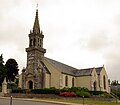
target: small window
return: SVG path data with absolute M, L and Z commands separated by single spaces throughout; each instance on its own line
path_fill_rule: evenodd
M 65 76 L 65 86 L 68 86 L 68 76 Z
M 72 79 L 72 87 L 74 87 L 74 76 Z
M 106 79 L 104 74 L 103 79 L 104 90 L 105 88 L 106 90 Z

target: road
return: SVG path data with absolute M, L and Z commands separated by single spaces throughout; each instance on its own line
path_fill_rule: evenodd
M 19 100 L 13 99 L 12 101 L 12 105 L 62 105 L 60 104 L 49 103 L 41 102 L 29 101 Z M 0 105 L 10 105 L 10 99 L 0 99 Z

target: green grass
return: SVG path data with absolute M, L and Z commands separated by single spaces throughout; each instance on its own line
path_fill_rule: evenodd
M 120 103 L 112 102 L 105 101 L 101 101 L 89 100 L 84 100 L 84 104 L 95 105 L 120 105 Z M 74 103 L 83 104 L 83 100 L 73 99 L 46 99 L 49 100 L 56 101 L 65 102 Z

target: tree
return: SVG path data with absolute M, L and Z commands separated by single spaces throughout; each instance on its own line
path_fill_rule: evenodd
M 114 86 L 119 85 L 118 80 L 115 80 L 111 82 L 111 86 L 112 85 Z
M 4 64 L 2 63 L 4 63 L 2 54 L 1 53 L 0 60 L 0 86 L 2 86 L 2 83 L 6 75 L 6 69 Z
M 17 60 L 10 58 L 12 59 L 8 59 L 5 65 L 7 70 L 6 73 L 7 77 L 7 81 L 8 79 L 11 83 L 12 80 L 13 82 L 16 76 L 17 74 L 18 76 L 18 71 L 19 71 L 17 62 L 15 61 Z

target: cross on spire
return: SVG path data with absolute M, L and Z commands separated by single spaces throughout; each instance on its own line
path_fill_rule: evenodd
M 38 9 L 38 4 L 37 2 L 36 9 Z

